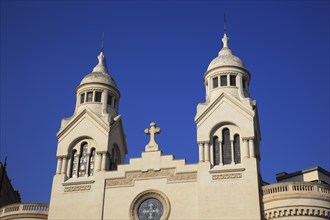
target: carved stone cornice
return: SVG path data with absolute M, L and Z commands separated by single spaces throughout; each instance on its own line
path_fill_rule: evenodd
M 154 179 L 161 178 L 166 178 L 168 183 L 185 182 L 193 182 L 197 181 L 197 172 L 175 173 L 175 168 L 170 168 L 172 169 L 162 169 L 158 171 L 153 170 L 145 172 L 139 171 L 127 172 L 125 176 L 125 177 L 116 178 L 112 179 L 107 179 L 106 182 L 106 186 L 107 188 L 112 187 L 124 186 L 128 187 L 133 186 L 136 180 Z
M 64 191 L 65 193 L 69 192 L 80 191 L 90 191 L 92 187 L 92 185 L 80 185 L 76 186 L 70 186 L 64 187 Z
M 308 216 L 320 217 L 322 218 L 329 219 L 330 215 L 329 209 L 320 207 L 310 206 L 291 206 L 289 207 L 283 207 L 271 209 L 272 210 L 263 211 L 263 219 L 267 219 L 265 220 L 276 218 L 288 217 L 292 216 L 296 218 L 300 216 L 304 216 L 305 219 Z
M 208 141 L 199 141 L 196 143 L 201 144 L 210 144 L 210 142 Z
M 60 155 L 56 157 L 58 158 L 56 159 L 65 159 L 63 158 L 67 159 L 69 157 L 66 155 Z
M 231 173 L 217 174 L 213 174 L 212 176 L 212 180 L 220 180 L 235 179 L 241 179 L 243 177 L 243 173 L 239 172 L 240 173 Z
M 242 140 L 245 141 L 254 140 L 254 137 L 252 136 L 248 137 L 242 137 Z

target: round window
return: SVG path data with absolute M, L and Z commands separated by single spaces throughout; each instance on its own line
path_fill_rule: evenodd
M 138 216 L 140 220 L 160 220 L 161 217 L 163 213 L 163 207 L 162 203 L 158 200 L 154 198 L 150 198 L 148 199 L 147 199 L 141 203 L 138 209 Z
M 164 220 L 168 219 L 170 212 L 170 206 L 168 198 L 162 193 L 158 191 L 154 190 L 149 190 L 143 192 L 136 196 L 131 205 L 130 210 L 130 219 L 135 220 Z

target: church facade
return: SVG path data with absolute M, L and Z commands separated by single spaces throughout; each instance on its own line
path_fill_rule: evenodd
M 262 181 L 260 170 L 260 143 L 261 137 L 259 124 L 257 102 L 250 97 L 249 86 L 251 75 L 240 59 L 234 55 L 228 45 L 229 39 L 225 33 L 222 39 L 223 47 L 216 58 L 211 61 L 203 78 L 206 92 L 206 100 L 198 105 L 195 120 L 197 131 L 196 143 L 199 149 L 199 163 L 187 165 L 184 160 L 174 160 L 173 155 L 163 155 L 156 141 L 160 129 L 153 121 L 144 132 L 151 137 L 140 157 L 130 159 L 128 164 L 123 163 L 128 150 L 121 116 L 118 112 L 118 104 L 120 100 L 120 92 L 106 68 L 103 51 L 98 57 L 99 62 L 89 74 L 84 77 L 76 90 L 76 104 L 74 114 L 69 118 L 63 119 L 58 133 L 57 162 L 57 167 L 53 182 L 48 215 L 48 219 L 197 219 L 330 219 L 330 172 L 318 167 L 290 174 L 280 173 L 277 177 L 278 183 L 271 185 Z M 0 214 L 5 219 L 14 219 L 14 212 L 11 214 L 2 208 Z

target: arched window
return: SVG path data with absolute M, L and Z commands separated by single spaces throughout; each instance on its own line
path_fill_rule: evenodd
M 85 176 L 86 175 L 88 158 L 87 151 L 88 148 L 87 143 L 84 142 L 81 146 L 80 156 L 79 171 L 79 177 Z
M 235 164 L 241 163 L 240 145 L 240 138 L 238 134 L 235 134 L 234 139 L 234 158 Z
M 75 177 L 77 176 L 78 160 L 79 160 L 77 150 L 74 149 L 72 152 L 71 157 L 71 168 L 70 177 Z
M 218 138 L 219 137 L 215 136 L 213 138 L 213 153 L 214 161 L 214 165 L 219 165 L 220 161 L 220 148 Z
M 231 153 L 230 133 L 230 132 L 228 128 L 224 128 L 222 131 L 222 148 L 223 160 L 223 164 L 230 164 L 232 162 Z
M 91 151 L 89 159 L 89 169 L 88 174 L 89 176 L 93 176 L 94 172 L 94 168 L 95 154 L 95 150 L 94 147 Z

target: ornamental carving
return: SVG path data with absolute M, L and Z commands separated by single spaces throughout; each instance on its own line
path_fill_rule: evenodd
M 111 179 L 106 180 L 106 187 L 127 186 L 134 186 L 135 179 L 136 180 L 140 180 L 154 178 L 167 178 L 167 182 L 170 183 L 181 182 L 185 182 L 196 181 L 197 179 L 197 172 L 181 173 L 175 173 L 175 169 L 161 169 L 163 170 L 155 171 L 153 170 L 145 172 L 138 171 L 136 172 L 127 172 L 125 176 L 126 177 L 121 178 Z
M 64 192 L 68 192 L 81 191 L 87 191 L 91 190 L 91 185 L 81 185 L 79 186 L 69 186 L 64 188 Z
M 243 174 L 242 176 L 242 173 L 226 173 L 224 174 L 216 174 L 212 175 L 212 180 L 219 180 L 234 179 L 238 179 L 242 178 Z

